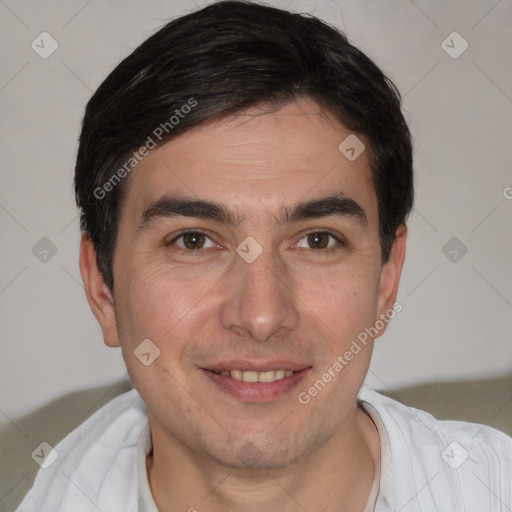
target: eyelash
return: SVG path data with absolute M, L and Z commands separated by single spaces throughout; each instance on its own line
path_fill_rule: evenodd
M 345 240 L 340 236 L 328 231 L 316 229 L 312 229 L 303 234 L 300 239 L 299 242 L 311 234 L 326 234 L 335 240 L 338 244 L 338 246 L 329 247 L 324 249 L 308 249 L 317 253 L 323 252 L 324 253 L 329 253 L 347 245 L 346 244 Z M 183 231 L 171 240 L 165 243 L 165 247 L 169 247 L 182 237 L 188 234 L 200 234 L 204 235 L 213 242 L 213 240 L 208 236 L 206 232 L 200 229 L 194 229 L 192 230 Z M 203 252 L 201 248 L 197 249 L 184 249 L 180 247 L 175 251 L 186 254 Z

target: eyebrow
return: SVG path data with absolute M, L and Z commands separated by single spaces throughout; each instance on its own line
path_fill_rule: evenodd
M 142 213 L 137 227 L 137 231 L 148 229 L 153 226 L 159 221 L 180 216 L 211 220 L 231 226 L 236 226 L 242 222 L 244 218 L 224 205 L 216 202 L 177 195 L 164 195 L 149 205 Z M 332 195 L 304 202 L 288 207 L 284 207 L 281 216 L 276 218 L 277 224 L 291 223 L 303 220 L 321 218 L 333 215 L 349 218 L 364 227 L 367 223 L 367 217 L 363 208 L 354 200 L 341 193 Z

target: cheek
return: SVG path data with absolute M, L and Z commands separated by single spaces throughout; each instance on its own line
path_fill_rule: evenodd
M 318 360 L 318 365 L 308 382 L 304 383 L 297 398 L 300 404 L 305 404 L 304 400 L 316 404 L 322 412 L 325 423 L 336 422 L 347 413 L 346 404 L 354 400 L 364 380 L 370 362 L 373 345 L 368 337 L 361 341 L 366 329 L 373 325 L 377 303 L 377 278 L 371 267 L 367 267 L 366 272 L 346 271 L 339 271 L 333 274 L 324 283 L 317 281 L 317 286 L 304 282 L 302 293 L 307 295 L 304 311 L 308 311 L 310 325 L 316 326 L 320 344 L 324 345 L 323 352 Z
M 169 347 L 169 340 L 173 341 L 172 346 L 177 348 L 180 339 L 184 338 L 191 327 L 201 325 L 198 318 L 208 301 L 208 295 L 214 293 L 215 281 L 210 273 L 209 278 L 191 280 L 186 269 L 170 269 L 164 265 L 158 264 L 153 265 L 147 263 L 133 264 L 131 269 L 126 272 L 122 291 L 119 295 L 122 299 L 122 316 L 129 321 L 132 343 L 139 339 L 150 338 L 161 347 Z
M 197 318 L 200 310 L 197 304 L 204 293 L 201 286 L 187 286 L 180 280 L 159 268 L 148 265 L 133 266 L 126 274 L 120 295 L 122 302 L 118 307 L 123 323 L 127 328 L 120 334 L 122 353 L 131 380 L 148 404 L 152 403 L 160 397 L 165 389 L 171 389 L 176 386 L 176 381 L 183 382 L 187 379 L 183 373 L 183 359 L 193 350 L 192 345 L 197 325 L 202 325 Z M 150 352 L 151 359 L 158 354 L 148 365 L 144 364 L 142 353 Z M 138 347 L 144 347 L 143 351 Z
M 314 279 L 310 276 L 305 275 L 301 277 L 299 289 L 297 295 L 306 307 L 306 311 L 311 311 L 318 320 L 327 328 L 328 336 L 341 341 L 358 334 L 360 330 L 372 324 L 376 310 L 378 285 L 377 275 L 369 265 L 364 268 L 350 268 L 346 267 L 335 270 L 331 268 L 329 272 L 315 275 Z

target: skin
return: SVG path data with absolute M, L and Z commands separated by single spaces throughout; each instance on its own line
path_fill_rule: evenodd
M 306 510 L 360 512 L 367 501 L 380 451 L 377 430 L 368 415 L 355 403 L 368 369 L 374 342 L 370 341 L 307 406 L 298 403 L 297 394 L 308 389 L 350 346 L 353 339 L 394 305 L 405 254 L 406 226 L 399 226 L 389 261 L 381 265 L 377 202 L 371 179 L 368 143 L 363 154 L 351 162 L 337 148 L 350 132 L 310 99 L 299 99 L 269 114 L 256 107 L 243 115 L 201 125 L 151 151 L 132 172 L 122 208 L 114 264 L 114 295 L 109 294 L 96 265 L 94 247 L 84 234 L 81 242 L 80 267 L 89 304 L 101 327 L 106 345 L 120 346 L 132 383 L 147 404 L 154 451 L 147 459 L 148 477 L 158 510 L 239 511 L 281 510 L 286 512 Z M 250 360 L 268 358 L 300 361 L 312 366 L 310 373 L 290 392 L 278 399 L 260 403 L 248 402 L 223 392 L 198 370 L 212 362 L 243 357 Z M 243 217 L 236 227 L 214 221 L 185 217 L 161 219 L 149 229 L 137 230 L 142 211 L 163 193 L 176 193 L 223 203 Z M 287 224 L 276 222 L 284 206 L 341 192 L 356 201 L 367 214 L 366 226 L 349 217 L 330 216 Z M 147 337 L 161 349 L 160 357 L 146 367 L 133 354 L 134 349 Z M 170 246 L 165 244 L 186 228 L 204 229 L 210 238 L 199 238 L 200 251 L 187 249 L 183 237 Z M 264 250 L 250 265 L 236 253 L 236 247 L 250 235 Z M 331 238 L 325 244 L 336 249 L 312 248 L 306 232 L 341 234 L 348 243 L 341 245 Z M 250 448 L 255 455 L 251 461 L 241 456 Z

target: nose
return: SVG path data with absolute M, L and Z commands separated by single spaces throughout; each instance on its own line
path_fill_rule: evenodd
M 220 319 L 224 328 L 246 337 L 251 337 L 254 341 L 265 342 L 278 334 L 297 328 L 299 320 L 298 306 L 299 298 L 295 295 L 293 279 L 281 258 L 270 251 L 264 251 L 255 261 L 248 263 L 238 256 L 234 263 L 224 291 L 224 296 L 221 304 Z

